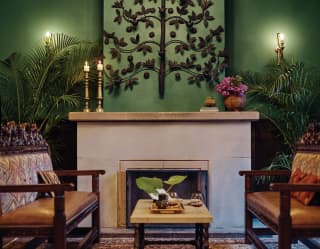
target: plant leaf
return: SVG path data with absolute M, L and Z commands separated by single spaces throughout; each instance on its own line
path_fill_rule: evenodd
M 163 182 L 170 185 L 175 185 L 180 183 L 184 181 L 187 177 L 188 176 L 175 175 L 173 176 L 172 176 L 166 181 Z
M 163 184 L 161 179 L 156 177 L 140 177 L 136 179 L 136 183 L 138 188 L 146 192 L 147 193 L 153 193 L 155 192 L 157 188 L 163 188 Z

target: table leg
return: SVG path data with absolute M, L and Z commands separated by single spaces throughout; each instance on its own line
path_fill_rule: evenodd
M 200 248 L 202 249 L 203 247 L 203 226 L 204 225 L 200 224 L 199 234 Z
M 144 249 L 144 238 L 145 240 L 144 235 L 144 224 L 140 224 L 139 229 L 139 237 L 140 235 L 139 242 L 140 242 L 139 245 L 139 249 Z
M 201 226 L 200 224 L 196 224 L 195 227 L 195 245 L 196 249 L 201 249 Z
M 144 249 L 144 224 L 140 224 L 134 224 L 134 249 Z
M 203 249 L 209 249 L 209 235 L 208 230 L 209 224 L 207 223 L 203 224 L 202 225 L 202 245 L 201 245 Z

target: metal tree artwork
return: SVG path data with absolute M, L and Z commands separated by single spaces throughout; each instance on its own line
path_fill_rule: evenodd
M 215 17 L 211 16 L 209 8 L 215 4 L 210 0 L 161 0 L 160 6 L 150 7 L 145 7 L 142 0 L 134 0 L 134 6 L 137 10 L 125 7 L 124 0 L 116 0 L 111 7 L 115 9 L 115 17 L 113 21 L 119 25 L 126 24 L 127 37 L 118 37 L 115 32 L 109 33 L 104 30 L 104 44 L 109 45 L 113 42 L 112 46 L 109 51 L 111 58 L 121 62 L 125 55 L 128 63 L 124 68 L 113 68 L 111 64 L 106 65 L 106 86 L 110 91 L 124 83 L 126 88 L 132 89 L 138 82 L 138 74 L 144 70 L 144 78 L 147 79 L 151 76 L 148 71 L 158 72 L 159 88 L 160 99 L 164 97 L 165 87 L 165 77 L 171 73 L 175 73 L 175 80 L 181 80 L 181 72 L 188 74 L 188 82 L 199 85 L 203 81 L 207 81 L 211 85 L 218 81 L 219 73 L 223 71 L 227 65 L 228 56 L 224 50 L 218 51 L 214 43 L 221 43 L 222 39 L 221 35 L 224 31 L 223 27 L 220 25 L 214 29 L 208 28 L 210 22 L 214 21 Z M 166 53 L 169 46 L 174 46 L 174 52 L 177 56 L 172 59 L 167 59 Z M 197 35 L 200 23 L 204 26 L 207 34 L 201 35 Z M 155 25 L 159 25 L 160 31 L 159 41 L 156 39 Z M 141 40 L 141 31 L 148 33 L 148 39 Z M 139 61 L 135 59 L 137 54 L 141 53 L 145 59 Z M 158 5 L 158 0 L 147 0 L 155 5 Z M 169 26 L 171 30 L 166 38 L 166 30 Z M 183 32 L 184 39 L 176 39 Z M 166 7 L 167 1 L 171 1 L 171 7 Z M 158 55 L 154 55 L 154 47 L 157 48 Z M 177 60 L 180 55 L 181 61 Z M 181 31 L 183 25 L 185 29 Z M 170 41 L 166 41 L 169 36 Z M 153 55 L 152 59 L 149 55 Z

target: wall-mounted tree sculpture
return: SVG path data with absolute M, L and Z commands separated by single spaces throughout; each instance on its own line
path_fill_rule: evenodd
M 182 72 L 188 74 L 188 82 L 199 85 L 203 80 L 212 85 L 217 82 L 219 73 L 223 71 L 227 65 L 227 53 L 223 50 L 217 51 L 217 47 L 214 43 L 221 43 L 224 30 L 220 24 L 215 29 L 209 28 L 209 23 L 214 21 L 215 18 L 210 14 L 210 10 L 213 6 L 214 2 L 210 0 L 158 0 L 162 2 L 160 3 L 156 0 L 148 0 L 148 2 L 152 2 L 152 6 L 144 4 L 144 0 L 135 0 L 131 7 L 125 6 L 124 0 L 116 0 L 111 7 L 115 9 L 115 17 L 113 21 L 121 27 L 125 24 L 127 35 L 122 36 L 118 36 L 116 32 L 110 32 L 104 31 L 104 43 L 109 46 L 109 51 L 111 59 L 115 60 L 119 63 L 117 67 L 110 65 L 106 65 L 106 87 L 111 91 L 123 84 L 128 88 L 132 89 L 138 82 L 140 73 L 144 71 L 144 78 L 148 80 L 151 71 L 157 72 L 159 81 L 159 95 L 163 99 L 165 90 L 165 77 L 171 73 L 175 73 L 175 79 L 180 81 Z M 175 55 L 173 59 L 166 56 L 168 49 L 173 46 Z M 143 39 L 141 34 L 148 34 Z M 123 64 L 126 59 L 126 64 L 121 68 Z M 142 58 L 137 54 L 143 54 Z M 203 30 L 200 35 L 199 29 Z M 140 57 L 137 61 L 136 57 Z

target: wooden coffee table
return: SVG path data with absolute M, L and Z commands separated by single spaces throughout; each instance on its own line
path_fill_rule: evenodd
M 179 213 L 151 213 L 150 208 L 153 200 L 140 199 L 137 203 L 134 209 L 130 218 L 130 222 L 134 225 L 135 232 L 134 243 L 134 249 L 143 249 L 145 245 L 150 244 L 184 244 L 189 243 L 195 245 L 197 249 L 209 249 L 209 244 L 208 240 L 209 236 L 208 231 L 209 224 L 212 222 L 213 218 L 207 208 L 203 205 L 200 207 L 194 207 L 187 204 L 189 200 L 183 200 L 184 208 L 183 212 Z M 182 240 L 184 241 L 157 241 L 153 240 L 151 241 L 145 240 L 144 231 L 144 224 L 195 224 L 195 239 L 188 241 Z

